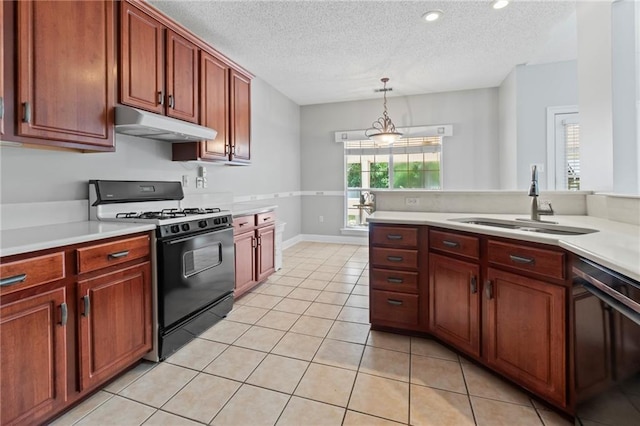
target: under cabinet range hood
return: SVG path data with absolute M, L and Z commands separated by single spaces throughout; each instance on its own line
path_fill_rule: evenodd
M 120 105 L 115 107 L 115 129 L 117 133 L 146 138 L 171 142 L 190 142 L 216 139 L 217 131 L 213 129 L 184 121 L 156 114 L 130 107 Z

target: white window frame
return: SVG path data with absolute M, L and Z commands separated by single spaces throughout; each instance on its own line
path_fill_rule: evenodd
M 547 144 L 546 153 L 547 159 L 546 163 L 547 181 L 547 190 L 553 190 L 557 189 L 556 183 L 558 158 L 564 156 L 564 136 L 560 138 L 557 137 L 556 123 L 559 116 L 567 114 L 579 114 L 578 105 L 567 105 L 561 106 L 547 107 Z M 561 155 L 558 155 L 559 150 L 563 150 Z M 562 144 L 557 143 L 562 140 Z

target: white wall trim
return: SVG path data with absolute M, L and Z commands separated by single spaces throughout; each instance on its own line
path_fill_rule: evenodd
M 578 105 L 567 105 L 565 106 L 557 106 L 547 107 L 546 112 L 546 163 L 547 185 L 547 190 L 555 190 L 556 175 L 555 158 L 556 147 L 555 146 L 555 115 L 560 114 L 578 113 Z
M 301 191 L 301 195 L 306 196 L 337 196 L 342 197 L 345 195 L 345 191 L 335 191 L 331 190 L 333 191 Z
M 269 200 L 277 198 L 283 198 L 301 196 L 303 192 L 299 191 L 289 191 L 287 192 L 272 193 L 262 194 L 246 195 L 240 196 L 235 196 L 232 202 L 237 203 L 254 201 L 263 200 Z

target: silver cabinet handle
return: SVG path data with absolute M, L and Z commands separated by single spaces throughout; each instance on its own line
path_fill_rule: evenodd
M 0 279 L 0 287 L 8 286 L 23 282 L 27 279 L 27 274 L 21 274 L 19 275 L 18 275 L 6 278 Z
M 266 221 L 271 220 L 271 217 L 267 217 L 263 218 L 263 221 Z
M 88 317 L 90 314 L 90 299 L 89 295 L 85 295 L 84 297 L 83 295 L 84 309 L 84 310 L 82 314 L 84 317 Z
M 108 254 L 108 258 L 112 259 L 116 259 L 125 257 L 130 253 L 128 252 L 130 251 L 126 250 L 124 251 L 113 253 Z
M 60 325 L 65 326 L 66 326 L 68 319 L 68 312 L 67 305 L 66 303 L 62 303 L 60 306 L 61 310 L 61 320 Z
M 173 95 L 169 95 L 168 98 L 169 103 L 168 107 L 173 109 L 175 108 L 175 104 L 174 97 Z
M 387 299 L 387 303 L 391 305 L 398 306 L 402 305 L 403 303 L 402 301 L 391 299 Z
M 0 96 L 0 119 L 3 119 L 4 117 L 4 98 Z
M 403 283 L 403 279 L 401 278 L 392 277 L 388 277 L 387 280 L 390 283 L 396 284 L 400 284 Z
M 164 95 L 162 91 L 159 91 L 158 94 L 158 104 L 164 106 Z
M 30 104 L 29 102 L 25 102 L 21 105 L 23 106 L 23 117 L 22 121 L 25 123 L 30 123 L 31 121 L 31 109 Z
M 387 260 L 391 262 L 401 262 L 403 261 L 403 257 L 399 256 L 387 256 Z
M 460 245 L 458 242 L 446 240 L 443 240 L 442 242 L 445 246 L 453 248 L 456 248 L 460 246 Z
M 492 299 L 493 297 L 493 285 L 491 280 L 487 280 L 485 283 L 485 289 L 486 295 L 488 299 Z
M 387 239 L 390 240 L 401 240 L 403 239 L 402 235 L 394 234 L 387 234 Z
M 524 257 L 515 255 L 511 255 L 509 256 L 512 262 L 523 264 L 534 264 L 536 259 L 532 258 Z
M 470 280 L 470 288 L 471 294 L 476 294 L 477 292 L 477 278 L 476 276 L 472 276 Z

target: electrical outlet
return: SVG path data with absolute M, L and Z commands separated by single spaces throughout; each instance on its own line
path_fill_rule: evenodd
M 324 218 L 321 214 L 319 217 L 319 223 L 323 223 L 324 222 Z
M 188 187 L 189 183 L 189 176 L 187 175 L 182 175 L 182 185 L 184 188 Z
M 419 198 L 415 197 L 406 197 L 405 200 L 405 204 L 408 206 L 415 206 L 419 205 Z
M 204 178 L 200 177 L 196 177 L 196 188 L 203 188 L 204 186 Z

